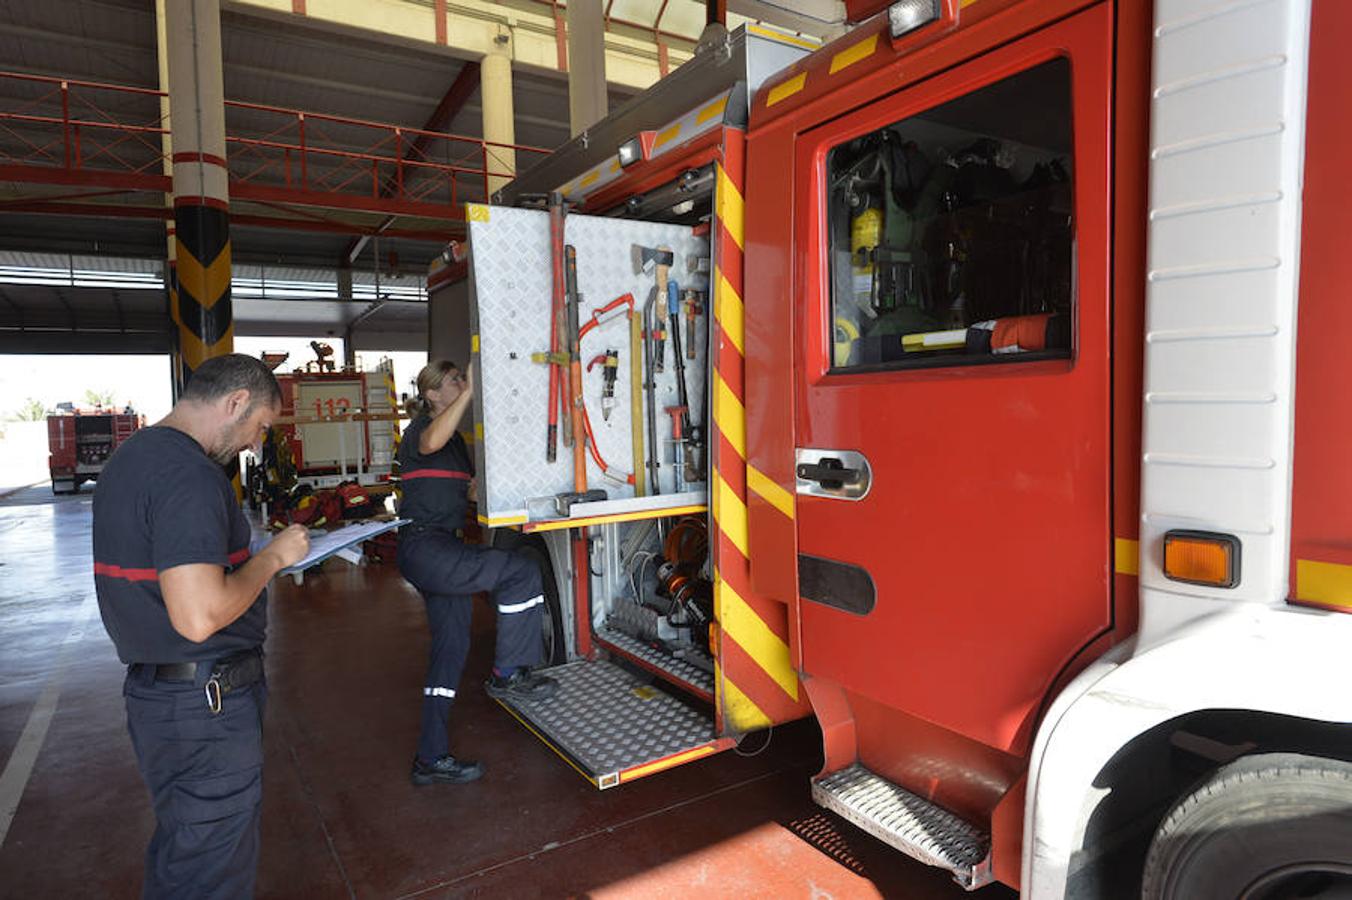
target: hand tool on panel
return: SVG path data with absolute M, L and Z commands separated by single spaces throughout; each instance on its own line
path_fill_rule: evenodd
M 644 467 L 642 374 L 643 370 L 642 355 L 644 346 L 642 318 L 640 314 L 631 301 L 629 312 L 630 336 L 630 415 L 633 473 L 636 497 L 646 496 L 646 481 Z
M 689 404 L 684 357 L 682 353 L 678 311 L 679 307 L 680 287 L 673 279 L 668 284 L 668 295 L 667 300 L 672 326 L 671 330 L 673 351 L 676 365 L 676 381 L 678 393 L 681 422 L 678 450 L 680 454 L 674 461 L 678 468 L 683 466 L 684 472 L 680 480 L 687 483 L 702 480 L 697 450 L 702 443 L 702 431 L 692 424 L 689 413 Z
M 644 354 L 645 368 L 643 385 L 647 395 L 646 417 L 648 434 L 648 447 L 647 464 L 651 494 L 655 496 L 660 495 L 659 462 L 660 450 L 657 438 L 657 419 L 656 372 L 654 358 L 654 350 L 655 338 L 653 334 L 654 309 L 657 304 L 657 293 L 654 287 L 643 309 Z
M 696 350 L 697 318 L 703 311 L 701 300 L 701 292 L 690 289 L 683 290 L 684 297 L 683 304 L 685 309 L 686 323 L 686 360 L 695 360 L 697 355 Z
M 666 296 L 670 268 L 674 262 L 674 252 L 668 247 L 649 248 L 639 245 L 633 245 L 633 256 L 636 272 L 642 274 L 654 273 L 656 283 L 656 294 L 659 299 L 655 329 L 650 332 L 655 342 L 655 348 L 653 364 L 655 373 L 664 371 L 664 357 L 667 322 L 669 311 L 666 305 L 659 301 Z
M 601 401 L 603 420 L 608 421 L 612 410 L 615 405 L 614 393 L 619 364 L 619 351 L 614 349 L 607 349 L 605 352 L 594 357 L 587 364 L 586 371 L 590 372 L 593 367 L 599 363 L 603 366 L 603 384 Z
M 607 493 L 601 489 L 590 489 L 585 491 L 564 493 L 555 496 L 554 501 L 557 514 L 565 517 L 571 515 L 571 506 L 577 503 L 598 502 L 608 499 Z
M 551 246 L 552 289 L 550 313 L 549 386 L 548 400 L 547 461 L 553 463 L 557 457 L 557 440 L 562 364 L 556 359 L 560 352 L 560 334 L 561 314 L 565 301 L 565 288 L 563 272 L 563 253 L 565 208 L 562 193 L 554 192 L 548 196 L 548 206 Z M 571 423 L 565 419 L 565 427 L 570 429 Z
M 567 337 L 569 360 L 572 438 L 572 448 L 574 464 L 574 483 L 576 492 L 581 493 L 586 491 L 585 435 L 580 348 L 579 312 L 582 298 L 578 289 L 576 263 L 576 249 L 571 245 L 564 245 L 565 288 L 567 311 Z
M 689 420 L 687 407 L 683 405 L 665 407 L 665 412 L 671 417 L 671 442 L 673 446 L 673 461 L 675 484 L 675 492 L 680 493 L 684 487 L 682 473 L 684 467 L 680 462 L 686 451 L 688 436 L 686 430 Z
M 625 293 L 603 307 L 593 310 L 591 318 L 580 327 L 579 339 L 586 336 L 593 329 L 600 326 L 624 313 L 626 305 L 631 310 L 634 306 L 635 301 L 631 293 Z

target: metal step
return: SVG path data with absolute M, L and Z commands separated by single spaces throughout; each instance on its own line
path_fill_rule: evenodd
M 992 881 L 989 836 L 978 828 L 934 804 L 891 783 L 858 763 L 814 780 L 811 793 L 816 803 L 838 814 L 872 835 L 923 863 L 949 870 L 966 890 L 974 890 Z
M 709 702 L 713 702 L 714 681 L 713 674 L 692 663 L 672 656 L 652 647 L 640 640 L 612 628 L 601 627 L 595 631 L 596 638 L 610 649 L 618 651 L 646 668 L 657 670 L 656 674 L 674 684 L 695 693 Z
M 733 746 L 733 739 L 715 737 L 713 717 L 650 685 L 615 664 L 601 661 L 579 660 L 539 672 L 559 680 L 559 692 L 550 700 L 531 702 L 498 699 L 499 703 L 599 789 L 605 789 L 710 755 Z

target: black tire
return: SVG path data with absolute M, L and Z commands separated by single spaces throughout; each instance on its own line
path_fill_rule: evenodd
M 516 547 L 513 551 L 534 561 L 541 569 L 545 602 L 545 614 L 543 624 L 544 651 L 541 666 L 546 667 L 555 666 L 567 661 L 568 656 L 558 586 L 547 551 L 541 542 L 529 541 Z
M 1345 900 L 1352 896 L 1352 764 L 1293 753 L 1247 755 L 1221 768 L 1173 806 L 1157 830 L 1145 862 L 1142 886 L 1143 900 L 1175 900 L 1313 898 Z

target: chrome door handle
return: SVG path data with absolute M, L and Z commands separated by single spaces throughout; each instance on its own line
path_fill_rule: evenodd
M 872 480 L 872 467 L 863 453 L 853 450 L 814 448 L 796 448 L 795 455 L 796 494 L 852 501 L 862 500 L 870 491 Z
M 840 459 L 833 457 L 822 457 L 814 464 L 809 463 L 799 464 L 796 468 L 797 477 L 804 480 L 818 482 L 824 489 L 839 490 L 848 485 L 856 485 L 863 475 L 860 470 L 845 467 Z

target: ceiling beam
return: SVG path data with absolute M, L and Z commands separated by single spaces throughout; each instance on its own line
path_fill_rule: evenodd
M 421 130 L 425 132 L 442 132 L 448 130 L 451 123 L 480 85 L 480 64 L 476 62 L 466 62 Z M 404 155 L 405 160 L 412 159 L 425 150 L 432 138 L 427 134 L 420 134 Z
M 274 0 L 222 0 L 222 11 L 283 22 L 290 28 L 304 25 L 346 35 L 436 52 L 447 52 L 471 60 L 508 49 L 515 66 L 529 66 L 536 70 L 559 73 L 556 26 L 550 0 L 535 0 L 530 8 L 512 8 L 485 0 L 449 0 L 446 5 L 448 45 L 437 44 L 436 7 L 391 0 L 365 0 L 359 3 L 317 3 L 310 6 L 303 17 L 278 9 Z M 608 31 L 605 36 L 606 72 L 610 83 L 644 90 L 660 78 L 657 48 L 649 37 L 652 29 L 639 25 L 643 32 L 633 35 Z M 693 51 L 682 48 L 670 50 L 673 66 L 688 61 Z M 676 36 L 693 48 L 694 38 Z M 506 36 L 508 45 L 506 49 L 498 40 Z
M 404 161 L 412 160 L 422 155 L 433 138 L 430 133 L 444 132 L 479 87 L 481 78 L 480 64 L 476 62 L 466 62 L 422 128 L 419 135 L 403 154 Z M 352 240 L 341 254 L 340 266 L 346 267 L 350 266 L 370 239 L 371 235 L 363 235 Z M 390 216 L 377 228 L 378 232 L 382 232 L 394 223 L 396 217 Z M 386 181 L 382 188 L 381 194 L 388 196 L 391 190 L 392 182 Z

